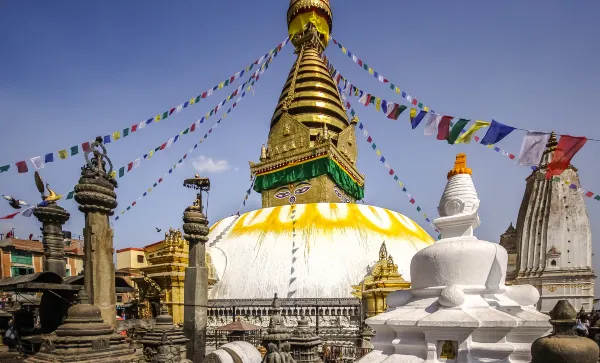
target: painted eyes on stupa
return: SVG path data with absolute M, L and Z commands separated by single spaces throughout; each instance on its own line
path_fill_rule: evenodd
M 278 192 L 273 196 L 278 199 L 283 199 L 289 197 L 291 194 L 289 190 L 284 191 Z
M 298 195 L 306 193 L 310 188 L 311 190 L 311 185 L 304 185 L 306 186 L 298 187 L 299 188 L 295 189 L 294 194 Z
M 278 199 L 282 199 L 289 198 L 289 202 L 292 204 L 296 202 L 296 195 L 304 194 L 310 190 L 312 186 L 307 182 L 301 182 L 294 188 L 293 193 L 289 190 L 295 186 L 291 185 L 288 187 L 283 187 L 277 190 L 273 197 Z

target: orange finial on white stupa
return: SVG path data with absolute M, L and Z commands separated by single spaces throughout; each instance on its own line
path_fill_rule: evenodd
M 472 175 L 472 171 L 471 169 L 467 167 L 466 154 L 464 153 L 458 153 L 455 161 L 454 168 L 450 171 L 448 173 L 447 177 L 449 180 L 452 176 L 460 174 L 465 174 Z

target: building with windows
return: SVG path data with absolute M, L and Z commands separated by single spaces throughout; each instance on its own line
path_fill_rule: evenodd
M 43 272 L 43 265 L 44 253 L 42 241 L 36 240 L 26 240 L 15 238 L 7 238 L 0 241 L 0 278 L 4 278 L 29 274 L 39 272 Z M 67 276 L 77 276 L 83 269 L 83 241 L 70 239 L 65 239 L 65 254 L 66 272 Z

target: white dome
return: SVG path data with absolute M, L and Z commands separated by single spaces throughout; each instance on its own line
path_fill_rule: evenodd
M 283 206 L 261 209 L 243 214 L 239 218 L 229 217 L 218 222 L 211 228 L 207 249 L 216 270 L 218 281 L 209 291 L 209 299 L 271 299 L 275 293 L 284 298 L 352 298 L 352 286 L 360 283 L 376 260 L 383 241 L 405 279 L 410 281 L 410 262 L 415 253 L 431 244 L 435 241 L 412 220 L 398 213 L 385 209 L 366 205 L 317 203 L 319 204 L 301 204 L 294 206 Z

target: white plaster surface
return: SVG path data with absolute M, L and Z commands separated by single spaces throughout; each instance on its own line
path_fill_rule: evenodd
M 281 297 L 300 298 L 352 298 L 352 286 L 360 283 L 377 260 L 381 244 L 385 241 L 388 252 L 394 259 L 404 279 L 410 281 L 410 261 L 415 253 L 431 244 L 435 241 L 412 220 L 396 212 L 377 207 L 359 204 L 320 203 L 316 204 L 299 204 L 294 207 L 284 206 L 261 209 L 243 214 L 239 218 L 229 217 L 219 222 L 212 228 L 206 245 L 216 269 L 219 280 L 209 291 L 209 299 L 235 299 L 272 298 L 275 292 Z
M 234 363 L 261 363 L 262 358 L 260 352 L 251 344 L 247 342 L 243 341 L 235 341 L 223 345 L 216 351 L 222 350 L 228 353 L 232 358 Z
M 388 298 L 389 310 L 366 321 L 376 332 L 372 342 L 376 349 L 361 359 L 359 363 L 383 362 L 412 363 L 462 362 L 469 363 L 480 362 L 529 363 L 531 358 L 529 351 L 532 342 L 550 330 L 549 317 L 536 311 L 534 306 L 540 295 L 534 287 L 526 285 L 505 287 L 505 277 L 508 257 L 504 248 L 495 243 L 478 240 L 471 231 L 480 224 L 477 212 L 479 200 L 470 175 L 460 174 L 450 178 L 440 202 L 440 218 L 434 221 L 445 238 L 415 254 L 411 263 L 412 290 L 392 293 Z M 455 348 L 456 358 L 447 360 L 440 357 L 441 349 L 445 341 L 451 341 Z M 450 205 L 449 210 L 442 210 Z

